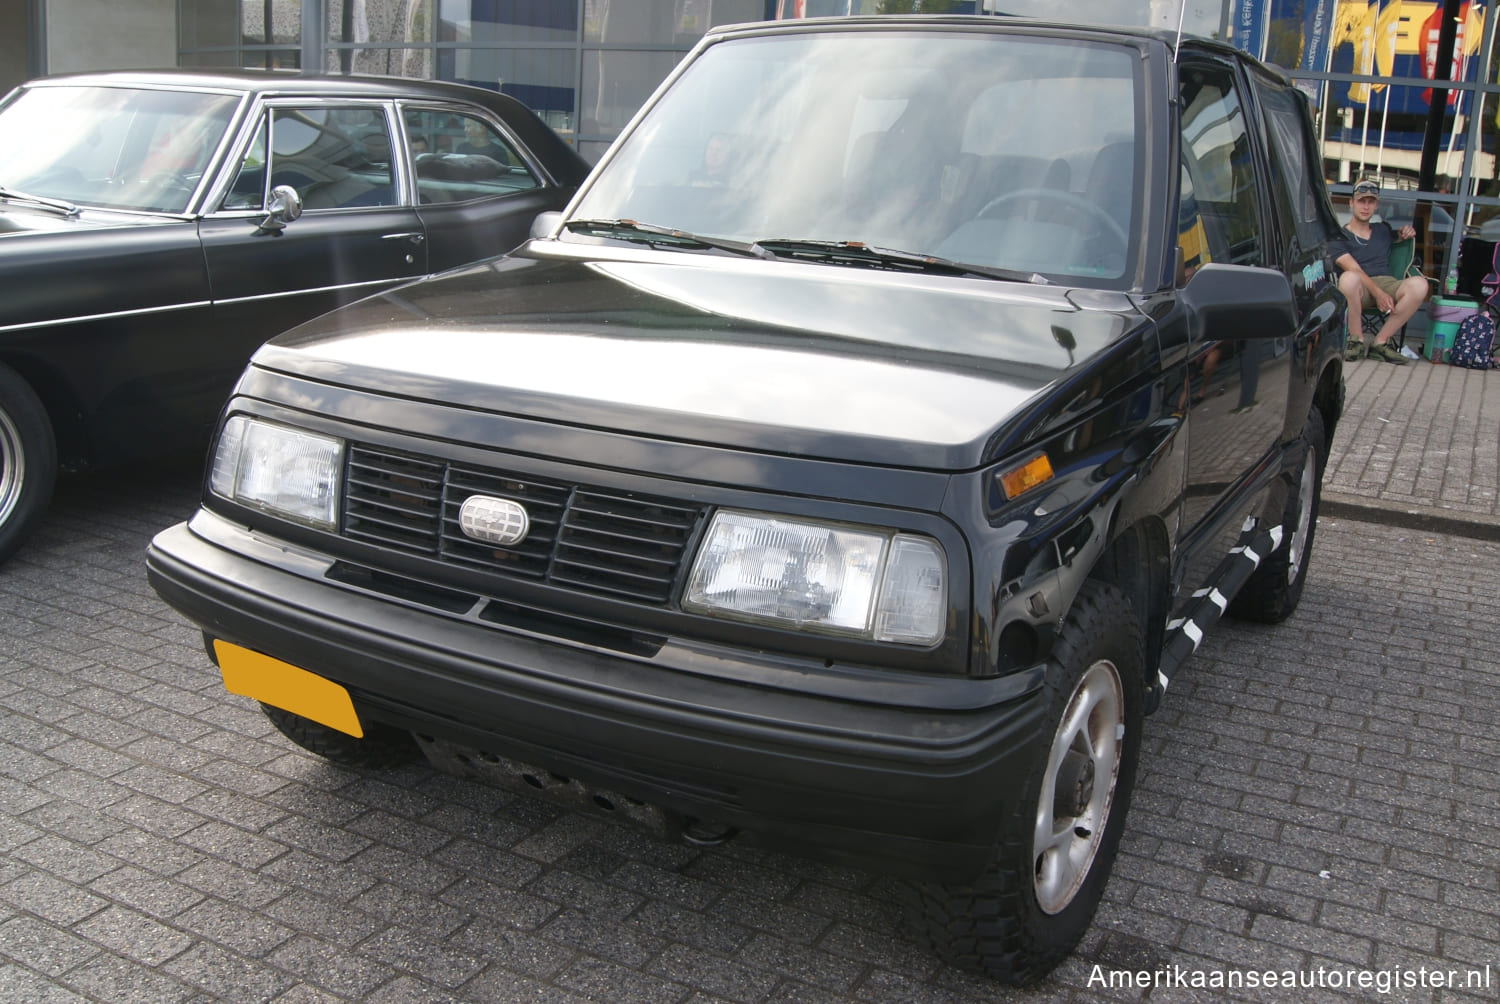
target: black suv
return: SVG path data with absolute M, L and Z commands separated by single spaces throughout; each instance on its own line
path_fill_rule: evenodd
M 882 18 L 733 27 L 708 34 L 610 151 L 564 213 L 544 217 L 518 252 L 370 298 L 289 332 L 258 351 L 223 414 L 199 512 L 155 538 L 148 559 L 154 588 L 202 628 L 229 690 L 255 698 L 293 741 L 337 761 L 374 764 L 421 749 L 436 763 L 566 798 L 702 842 L 746 831 L 777 845 L 906 876 L 922 926 L 945 959 L 1007 980 L 1033 980 L 1065 957 L 1088 927 L 1116 852 L 1141 748 L 1142 722 L 1207 629 L 1226 609 L 1269 622 L 1292 614 L 1305 581 L 1329 437 L 1342 409 L 1343 310 L 1324 247 L 1336 233 L 1304 98 L 1285 78 L 1224 45 L 1157 34 L 984 18 Z

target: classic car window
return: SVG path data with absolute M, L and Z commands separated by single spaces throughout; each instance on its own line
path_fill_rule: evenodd
M 225 210 L 262 210 L 266 200 L 266 178 L 265 171 L 268 122 L 264 118 L 257 128 L 253 142 L 245 157 L 222 206 Z
M 306 211 L 397 205 L 401 200 L 394 181 L 393 150 L 387 121 L 382 107 L 317 106 L 272 108 L 269 112 L 270 148 L 268 154 L 263 135 L 251 146 L 233 183 L 224 208 L 261 208 L 268 190 L 281 184 L 296 189 Z M 252 193 L 259 193 L 260 198 L 254 202 Z
M 1256 177 L 1244 112 L 1228 68 L 1190 65 L 1181 69 L 1182 156 L 1211 260 L 1254 265 L 1265 265 Z M 1179 231 L 1183 223 L 1179 212 Z
M 406 108 L 403 113 L 408 143 L 412 154 L 419 200 L 422 204 L 455 202 L 496 196 L 538 187 L 539 182 L 511 143 L 489 123 L 477 116 L 438 109 Z
M 587 220 L 630 220 L 731 240 L 847 241 L 1107 286 L 1121 286 L 1137 258 L 1143 154 L 1140 55 L 1124 46 L 1007 35 L 859 34 L 827 32 L 813 36 L 737 39 L 710 46 L 601 167 L 573 215 Z
M 35 195 L 103 208 L 182 213 L 221 141 L 239 99 L 231 95 L 110 87 L 44 86 L 26 89 L 0 111 L 0 185 Z

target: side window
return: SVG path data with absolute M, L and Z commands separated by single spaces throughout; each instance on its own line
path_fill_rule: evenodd
M 270 110 L 242 164 L 224 204 L 225 209 L 262 208 L 267 190 L 277 185 L 290 185 L 299 193 L 305 210 L 347 209 L 394 205 L 401 201 L 393 177 L 392 148 L 386 115 L 380 107 L 276 107 Z
M 1186 200 L 1192 198 L 1199 224 L 1189 222 L 1186 227 L 1194 232 L 1201 223 L 1202 241 L 1208 252 L 1207 260 L 1253 265 L 1265 264 L 1266 256 L 1262 238 L 1256 176 L 1243 105 L 1235 89 L 1232 73 L 1224 67 L 1184 66 L 1181 72 L 1182 135 L 1181 146 L 1184 172 L 1191 185 L 1184 187 L 1184 204 L 1179 207 L 1179 234 L 1184 233 L 1183 211 L 1194 214 Z
M 261 210 L 266 201 L 266 150 L 267 118 L 263 118 L 256 131 L 256 135 L 221 207 L 226 210 Z
M 1300 93 L 1292 87 L 1256 76 L 1255 86 L 1265 117 L 1272 158 L 1276 169 L 1272 175 L 1278 198 L 1302 249 L 1317 247 L 1337 232 L 1336 224 L 1329 216 L 1326 208 L 1324 183 L 1309 120 Z
M 1181 252 L 1181 271 L 1178 283 L 1185 283 L 1199 267 L 1216 260 L 1220 255 L 1210 246 L 1202 215 L 1199 210 L 1191 175 L 1185 157 L 1181 170 L 1180 197 L 1178 217 L 1178 245 Z
M 513 145 L 487 121 L 479 116 L 448 110 L 408 107 L 403 113 L 407 139 L 412 155 L 420 204 L 457 202 L 497 196 L 538 187 L 539 183 Z

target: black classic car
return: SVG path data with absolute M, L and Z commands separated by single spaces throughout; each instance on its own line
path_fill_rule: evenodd
M 985 18 L 878 18 L 737 27 L 710 32 L 601 162 L 572 203 L 515 253 L 371 298 L 276 338 L 257 352 L 223 413 L 199 511 L 150 545 L 148 571 L 158 593 L 201 628 L 228 690 L 257 699 L 287 737 L 335 761 L 370 764 L 411 755 L 705 843 L 741 835 L 903 876 L 921 928 L 946 960 L 1014 982 L 1038 978 L 1068 953 L 1089 925 L 1115 856 L 1142 747 L 1142 724 L 1206 631 L 1226 610 L 1273 623 L 1294 612 L 1306 580 L 1328 442 L 1341 413 L 1344 304 L 1330 279 L 1326 242 L 1336 233 L 1305 100 L 1286 78 L 1222 44 L 1173 36 Z
M 230 388 L 256 345 L 294 324 L 399 282 L 510 250 L 525 238 L 536 213 L 561 208 L 588 170 L 581 158 L 531 112 L 508 96 L 460 85 L 395 79 L 171 71 L 67 76 L 32 81 L 0 101 L 0 559 L 12 553 L 45 509 L 57 469 L 123 463 L 204 443 Z

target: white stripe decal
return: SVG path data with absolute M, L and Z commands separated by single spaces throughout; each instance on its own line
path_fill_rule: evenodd
M 1192 641 L 1194 650 L 1195 651 L 1202 641 L 1204 636 L 1200 627 L 1192 621 L 1189 621 L 1183 625 L 1182 632 L 1186 636 Z

